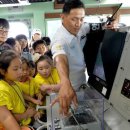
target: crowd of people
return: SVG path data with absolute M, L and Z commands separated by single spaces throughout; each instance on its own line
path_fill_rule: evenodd
M 0 130 L 24 130 L 35 129 L 30 126 L 34 120 L 38 118 L 42 115 L 46 116 L 44 112 L 36 111 L 36 105 L 45 105 L 45 96 L 53 92 L 59 93 L 58 94 L 57 98 L 52 102 L 52 106 L 55 102 L 59 102 L 60 109 L 60 113 L 64 115 L 68 115 L 69 107 L 72 102 L 76 106 L 78 105 L 76 93 L 79 89 L 81 85 L 86 83 L 85 72 L 86 67 L 85 65 L 83 51 L 82 51 L 85 44 L 87 38 L 86 36 L 91 30 L 90 24 L 83 21 L 85 14 L 85 7 L 82 1 L 78 0 L 70 0 L 64 4 L 63 10 L 61 15 L 62 23 L 61 27 L 59 28 L 51 41 L 49 37 L 42 37 L 41 29 L 34 29 L 33 31 L 31 41 L 30 39 L 29 43 L 27 38 L 24 34 L 20 34 L 13 38 L 8 38 L 9 24 L 6 19 L 0 18 L 0 114 Z M 110 24 L 105 27 L 112 29 L 115 26 Z
M 27 37 L 23 34 L 20 34 L 15 37 L 16 38 L 10 37 L 8 39 L 9 23 L 6 19 L 0 18 L 0 87 L 0 112 L 2 113 L 0 116 L 0 130 L 6 130 L 10 129 L 16 130 L 20 129 L 25 130 L 32 129 L 31 124 L 38 118 L 42 116 L 46 117 L 46 112 L 42 111 L 36 111 L 36 105 L 45 105 L 45 96 L 53 92 L 57 92 L 60 88 L 60 79 L 57 71 L 53 63 L 50 47 L 50 43 L 51 41 L 49 37 L 41 37 L 41 33 L 40 29 L 34 29 L 32 35 L 32 39 L 29 44 Z M 11 123 L 10 127 L 7 125 Z

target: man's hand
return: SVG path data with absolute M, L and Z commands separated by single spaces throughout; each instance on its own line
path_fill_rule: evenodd
M 109 24 L 105 24 L 105 29 L 113 29 L 111 30 L 117 29 L 117 25 L 118 25 L 116 20 L 113 21 Z
M 59 107 L 60 105 L 59 112 L 61 114 L 67 116 L 69 113 L 68 114 L 70 105 L 72 102 L 76 108 L 78 104 L 77 102 L 77 98 L 76 94 L 74 90 L 70 84 L 71 83 L 67 83 L 67 82 L 63 84 L 62 85 L 57 98 L 50 104 L 53 105 L 57 102 L 59 102 Z

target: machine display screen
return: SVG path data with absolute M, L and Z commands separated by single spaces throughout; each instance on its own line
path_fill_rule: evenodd
M 101 47 L 102 43 L 101 43 L 97 56 L 94 68 L 93 73 L 94 75 L 105 81 L 106 81 L 106 79 L 104 71 L 103 63 L 101 53 Z
M 95 61 L 93 67 L 93 71 L 94 72 L 90 73 L 88 83 L 104 96 L 108 99 L 109 98 L 112 87 L 115 77 L 116 73 L 120 60 L 121 56 L 125 41 L 126 35 L 128 33 L 121 32 L 117 32 L 109 30 L 106 30 L 104 33 L 104 35 L 101 42 L 97 44 L 99 44 L 95 58 Z M 94 47 L 93 45 L 93 48 L 88 48 L 91 50 L 93 50 Z M 95 43 L 96 45 L 96 40 Z M 87 64 L 89 64 L 88 62 Z M 91 56 L 90 57 L 91 59 Z

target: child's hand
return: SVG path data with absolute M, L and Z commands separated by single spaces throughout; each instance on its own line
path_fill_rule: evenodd
M 37 111 L 35 115 L 34 114 L 34 118 L 35 120 L 40 118 L 42 114 L 41 113 Z
M 40 101 L 43 99 L 43 95 L 41 93 L 41 92 L 37 94 L 38 101 L 39 99 Z
M 51 91 L 52 89 L 50 85 L 43 85 L 40 87 L 41 91 L 46 92 L 47 91 Z
M 27 108 L 26 112 L 25 113 L 27 116 L 27 118 L 32 117 L 36 114 L 36 110 L 33 108 L 29 108 L 31 107 Z
M 34 98 L 33 103 L 37 105 L 42 105 L 43 104 L 41 100 L 37 100 L 35 99 Z

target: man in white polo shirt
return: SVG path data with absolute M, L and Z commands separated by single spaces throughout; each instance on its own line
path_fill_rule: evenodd
M 89 31 L 89 26 L 86 26 L 86 30 L 84 27 L 85 30 L 81 30 L 81 32 L 76 35 L 74 35 L 67 31 L 63 25 L 58 29 L 56 34 L 55 34 L 54 38 L 52 42 L 52 48 L 53 58 L 55 59 L 57 56 L 62 55 L 62 56 L 67 58 L 68 61 L 69 77 L 74 90 L 77 91 L 78 91 L 80 86 L 84 83 L 86 83 L 85 72 L 85 65 L 83 52 L 82 50 L 86 40 L 86 37 L 85 37 L 81 39 L 82 35 L 83 37 L 87 32 L 85 31 Z M 57 36 L 59 37 L 56 37 Z
M 56 102 L 57 101 L 59 101 L 60 109 L 60 113 L 66 115 L 68 114 L 69 107 L 72 102 L 76 105 L 77 105 L 77 98 L 75 92 L 79 90 L 80 86 L 85 83 L 86 83 L 85 70 L 85 65 L 84 56 L 82 50 L 85 44 L 86 38 L 86 34 L 90 32 L 90 26 L 88 23 L 84 23 L 83 18 L 84 20 L 85 14 L 85 8 L 83 3 L 79 0 L 70 0 L 64 4 L 63 11 L 61 16 L 62 20 L 62 25 L 57 31 L 52 40 L 51 47 L 51 49 L 53 56 L 54 61 L 60 77 L 61 83 L 61 87 L 57 98 L 52 104 Z

